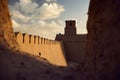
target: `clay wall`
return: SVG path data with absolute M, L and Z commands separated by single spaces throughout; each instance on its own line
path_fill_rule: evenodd
M 76 25 L 76 21 L 74 20 L 66 20 L 68 21 L 64 21 L 66 22 L 66 26 L 64 32 L 65 30 L 65 34 L 60 34 L 62 33 L 57 34 L 55 40 L 58 41 L 62 41 L 64 45 L 66 56 L 67 61 L 70 62 L 76 62 L 82 64 L 84 63 L 85 54 L 86 44 L 86 38 L 87 34 L 77 34 L 76 29 L 77 31 Z
M 87 34 L 73 35 L 69 36 L 67 35 L 59 34 L 56 36 L 56 40 L 59 41 L 63 41 L 64 46 L 65 50 L 66 56 L 67 61 L 72 61 L 82 64 L 84 63 L 85 54 L 86 44 L 86 40 Z
M 0 3 L 1 7 L 0 5 L 0 23 L 4 23 L 2 22 L 6 23 L 9 22 L 11 24 L 10 16 L 8 8 L 8 6 L 9 5 L 5 4 L 9 2 L 6 0 L 5 1 L 1 0 Z
M 16 39 L 22 50 L 22 51 L 30 53 L 32 55 L 39 56 L 37 57 L 42 57 L 50 62 L 50 63 L 61 66 L 66 66 L 67 64 L 65 58 L 64 51 L 63 47 L 62 42 L 51 40 L 37 36 L 31 35 L 25 34 L 27 33 L 16 32 L 15 35 L 16 35 Z
M 10 17 L 8 6 L 7 3 L 8 5 L 8 0 L 0 0 L 0 42 L 1 46 L 0 44 L 1 48 L 3 46 L 9 48 L 16 48 L 17 46 L 15 39 L 15 36 L 13 32 L 12 23 Z
M 87 80 L 120 80 L 120 0 L 90 0 L 90 4 L 88 14 L 87 30 L 88 30 L 87 42 L 86 55 L 85 64 L 85 68 L 87 75 Z

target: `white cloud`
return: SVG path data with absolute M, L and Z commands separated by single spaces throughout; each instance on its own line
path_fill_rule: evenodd
M 51 0 L 46 0 L 46 2 L 51 2 Z
M 39 3 L 34 2 L 31 0 L 19 0 L 19 2 L 17 2 L 13 5 L 9 5 L 10 10 L 12 18 L 13 26 L 15 31 L 19 31 L 28 33 L 43 36 L 41 37 L 45 37 L 53 39 L 55 37 L 56 33 L 61 32 L 63 32 L 62 27 L 63 26 L 62 23 L 64 23 L 60 20 L 52 21 L 46 21 L 54 18 L 58 18 L 61 14 L 63 11 L 64 13 L 64 9 L 63 5 L 58 4 L 56 1 L 57 0 L 46 0 L 49 1 L 49 3 L 44 2 L 42 5 L 37 4 Z M 55 1 L 54 2 L 50 2 L 51 1 Z
M 55 0 L 46 0 L 46 2 L 53 2 L 57 0 Z
M 36 10 L 39 5 L 37 3 L 33 2 L 30 0 L 20 0 L 20 3 L 18 4 L 22 10 L 23 11 L 27 14 L 29 13 L 33 13 L 35 10 L 36 12 Z
M 51 38 L 49 39 L 54 39 L 56 34 L 60 32 L 63 32 L 63 28 L 62 25 L 61 25 L 58 23 L 54 21 L 48 22 L 42 21 L 42 20 L 35 22 L 28 24 L 30 25 L 24 25 L 26 24 L 21 25 L 13 20 L 12 19 L 14 26 L 14 30 L 18 32 L 23 32 L 31 34 L 38 35 L 42 37 Z
M 40 5 L 35 2 L 30 1 L 32 0 L 20 0 L 20 2 L 18 2 L 14 5 L 10 5 L 10 10 L 12 11 L 16 10 L 14 11 L 18 10 L 21 11 L 21 14 L 25 14 L 23 15 L 28 16 L 33 19 L 41 19 L 45 20 L 50 19 L 57 18 L 62 14 L 60 13 L 64 12 L 64 6 L 59 4 L 56 2 L 48 3 L 44 3 L 41 5 Z
M 14 20 L 12 20 L 13 25 L 14 23 L 14 28 L 20 28 L 20 24 L 19 24 Z
M 60 5 L 56 3 L 47 4 L 49 3 L 45 3 L 39 8 L 40 12 L 40 18 L 43 19 L 50 19 L 59 17 L 64 10 L 63 6 Z

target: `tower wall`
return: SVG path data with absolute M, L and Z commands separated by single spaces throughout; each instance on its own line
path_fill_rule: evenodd
M 77 62 L 78 63 L 82 63 L 83 64 L 85 56 L 86 42 L 86 35 L 88 34 L 77 34 L 76 31 L 76 21 L 74 20 L 68 20 L 66 21 L 65 34 L 58 34 L 56 35 L 56 39 L 54 40 L 61 41 L 62 41 L 64 45 L 66 56 L 68 62 L 71 61 Z
M 67 36 L 72 35 L 76 35 L 76 21 L 74 20 L 68 20 L 70 21 L 65 21 L 66 23 L 65 31 L 65 35 L 69 35 Z

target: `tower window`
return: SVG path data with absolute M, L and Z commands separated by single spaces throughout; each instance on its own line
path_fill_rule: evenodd
M 70 26 L 72 26 L 72 23 L 70 23 Z

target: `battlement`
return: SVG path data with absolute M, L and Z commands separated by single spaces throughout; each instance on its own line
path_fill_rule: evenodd
M 59 44 L 60 42 L 61 41 L 56 41 L 45 38 L 35 35 L 28 35 L 27 33 L 15 32 L 15 35 L 18 42 L 24 44 L 34 44 L 38 45 L 47 44 Z
M 21 49 L 22 49 L 22 51 L 26 52 L 32 55 L 38 56 L 39 57 L 43 57 L 44 59 L 49 61 L 50 63 L 61 66 L 66 66 L 67 64 L 65 58 L 65 51 L 64 51 L 62 42 L 58 41 L 56 41 L 48 39 L 35 35 L 30 35 L 26 33 L 16 32 L 15 33 L 16 39 L 18 43 L 19 44 Z

